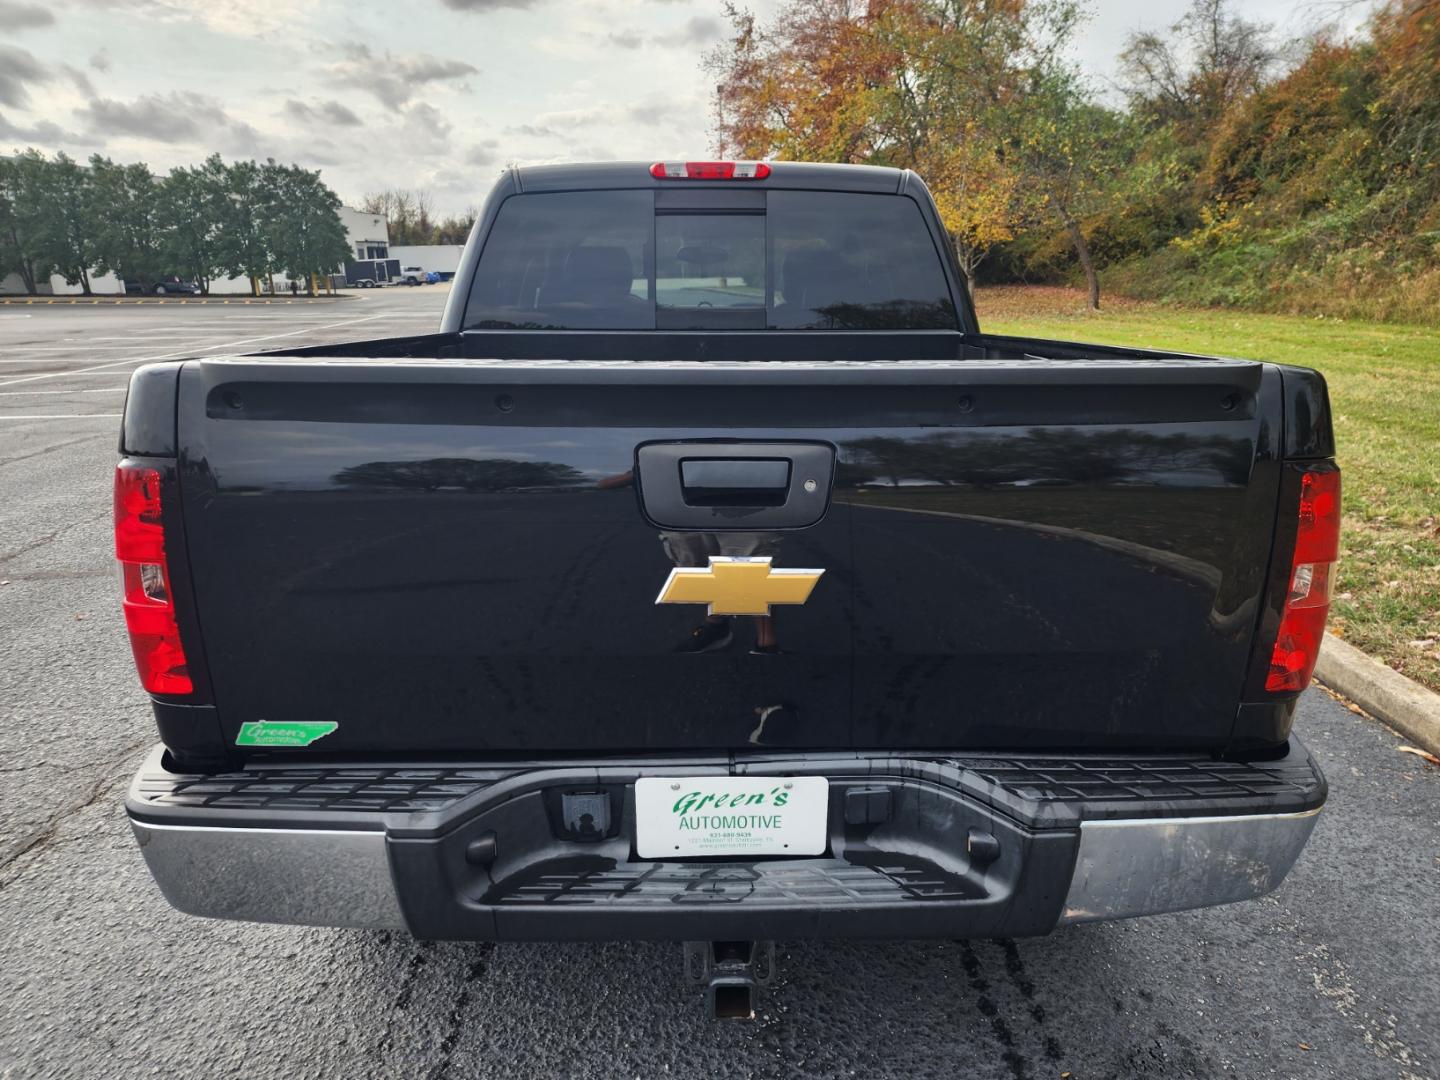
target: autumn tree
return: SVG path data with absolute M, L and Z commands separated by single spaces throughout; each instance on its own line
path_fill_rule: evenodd
M 1375 46 L 1371 69 L 1379 90 L 1371 112 L 1377 122 L 1388 165 L 1412 178 L 1426 195 L 1432 197 L 1440 190 L 1440 4 L 1432 0 L 1392 0 L 1380 9 L 1374 23 Z
M 1017 174 L 1007 149 L 1009 111 L 1024 90 L 1030 69 L 1054 56 L 1074 27 L 1076 6 L 1066 0 L 871 0 L 867 5 L 846 0 L 790 0 L 770 23 L 761 24 L 752 13 L 728 9 L 733 31 L 730 40 L 707 55 L 706 65 L 715 82 L 716 141 L 719 154 L 887 165 L 919 170 L 932 190 L 964 273 L 970 281 L 991 245 L 1012 237 L 1023 209 Z
M 972 296 L 976 272 L 991 248 L 1015 237 L 1021 219 L 1020 176 L 990 140 L 982 138 L 972 128 L 960 138 L 934 146 L 925 146 L 912 165 L 926 179 Z

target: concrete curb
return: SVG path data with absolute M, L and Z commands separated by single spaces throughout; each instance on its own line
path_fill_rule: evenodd
M 1424 749 L 1440 755 L 1440 695 L 1409 679 L 1339 638 L 1327 633 L 1314 675 L 1326 686 L 1355 702 L 1362 709 L 1383 721 Z

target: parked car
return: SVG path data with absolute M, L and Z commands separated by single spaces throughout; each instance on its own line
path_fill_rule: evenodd
M 403 284 L 412 286 L 424 284 L 428 282 L 427 272 L 422 267 L 416 266 L 401 267 L 401 280 Z
M 196 295 L 201 293 L 200 287 L 193 281 L 184 279 L 176 275 L 171 275 L 150 280 L 125 281 L 125 293 L 130 294 L 146 294 L 165 295 L 169 294 Z
M 125 800 L 145 861 L 171 904 L 196 916 L 406 930 L 421 940 L 679 940 L 716 1016 L 750 1016 L 779 938 L 1017 938 L 1075 924 L 1251 899 L 1278 887 L 1305 846 L 1328 792 L 1319 765 L 1291 728 L 1320 646 L 1338 540 L 1339 480 L 1326 384 L 1316 372 L 1289 365 L 982 333 L 935 202 L 914 172 L 854 165 L 679 163 L 512 167 L 486 200 L 437 334 L 146 365 L 129 382 L 114 505 L 130 641 L 161 735 Z

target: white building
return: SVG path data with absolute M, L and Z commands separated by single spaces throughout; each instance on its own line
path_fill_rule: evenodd
M 387 222 L 384 216 L 342 206 L 340 213 L 355 261 L 396 258 L 389 246 Z
M 57 274 L 36 282 L 37 294 L 49 296 L 78 295 L 84 293 L 81 284 L 68 285 L 63 276 Z M 97 295 L 118 295 L 124 292 L 123 283 L 113 274 L 96 275 L 92 273 L 90 277 L 91 293 Z M 0 294 L 25 294 L 26 290 L 24 281 L 19 274 L 13 273 L 0 278 Z
M 390 257 L 399 261 L 402 267 L 419 266 L 427 271 L 435 271 L 445 275 L 452 275 L 458 270 L 460 258 L 465 245 L 397 245 L 390 248 Z

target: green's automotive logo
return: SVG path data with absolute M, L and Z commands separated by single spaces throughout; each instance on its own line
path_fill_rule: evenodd
M 777 811 L 788 803 L 791 792 L 778 786 L 767 792 L 713 793 L 689 792 L 679 797 L 672 806 L 672 812 L 678 819 L 678 830 L 710 832 L 718 830 L 747 833 L 757 830 L 775 831 L 783 828 L 783 816 Z
M 696 790 L 681 796 L 673 805 L 672 812 L 680 816 L 708 809 L 718 810 L 728 808 L 755 806 L 783 807 L 788 803 L 790 792 L 778 786 L 767 792 L 743 793 L 732 795 L 726 792 L 702 794 Z
M 277 722 L 257 721 L 242 723 L 235 745 L 261 747 L 305 747 L 338 729 L 338 722 Z

